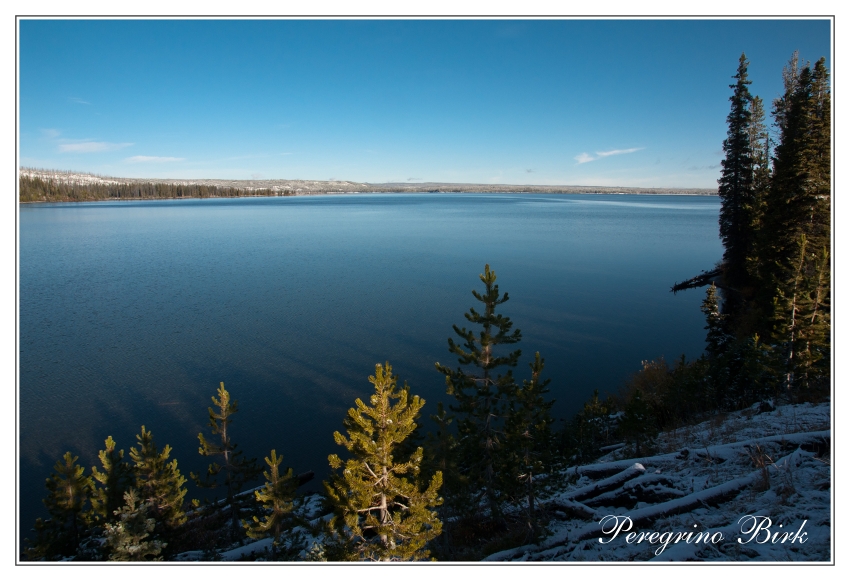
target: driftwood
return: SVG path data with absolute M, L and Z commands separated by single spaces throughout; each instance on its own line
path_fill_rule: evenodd
M 709 285 L 713 283 L 719 288 L 728 288 L 718 283 L 722 271 L 720 268 L 716 268 L 710 271 L 704 271 L 699 275 L 684 281 L 675 283 L 671 288 L 671 292 L 675 294 L 680 291 L 692 288 L 696 288 Z
M 300 487 L 313 479 L 315 475 L 313 471 L 310 471 L 297 475 L 297 483 L 296 487 Z

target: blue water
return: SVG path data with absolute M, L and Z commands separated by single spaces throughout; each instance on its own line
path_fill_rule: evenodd
M 594 389 L 612 392 L 647 358 L 698 357 L 705 344 L 699 290 L 672 295 L 669 286 L 714 265 L 723 253 L 718 233 L 719 198 L 672 196 L 460 194 L 379 194 L 278 198 L 25 205 L 20 206 L 20 526 L 26 536 L 41 508 L 44 480 L 65 450 L 72 450 L 89 470 L 109 434 L 127 451 L 144 423 L 161 446 L 170 443 L 184 475 L 207 465 L 197 453 L 197 433 L 205 431 L 210 398 L 222 380 L 241 406 L 231 432 L 248 454 L 262 458 L 274 447 L 297 472 L 315 470 L 320 480 L 327 472 L 327 454 L 337 451 L 332 437 L 355 398 L 369 395 L 375 363 L 389 360 L 395 372 L 426 400 L 425 414 L 434 413 L 437 401 L 449 402 L 442 377 L 434 369 L 434 362 L 455 363 L 446 346 L 452 324 L 463 325 L 486 262 L 496 271 L 500 288 L 511 296 L 502 310 L 522 331 L 522 360 L 516 372 L 521 380 L 536 350 L 545 358 L 556 417 L 572 415 Z

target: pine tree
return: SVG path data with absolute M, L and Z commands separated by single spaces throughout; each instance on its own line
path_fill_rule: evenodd
M 826 376 L 828 365 L 815 365 L 829 359 L 830 296 L 829 283 L 831 277 L 829 268 L 831 204 L 831 102 L 828 72 L 823 58 L 816 63 L 814 69 L 807 65 L 792 76 L 797 63 L 793 61 L 786 69 L 786 95 L 775 103 L 780 139 L 775 152 L 773 177 L 768 195 L 769 212 L 766 217 L 761 244 L 764 268 L 762 300 L 768 314 L 763 330 L 784 355 L 784 383 L 787 389 L 808 389 L 811 380 Z
M 276 456 L 276 451 L 272 449 L 270 457 L 264 459 L 270 470 L 263 472 L 266 482 L 260 490 L 255 491 L 256 500 L 267 512 L 260 521 L 259 517 L 253 516 L 253 522 L 244 524 L 248 536 L 254 539 L 262 539 L 271 533 L 274 539 L 272 547 L 272 558 L 276 557 L 284 525 L 284 520 L 293 510 L 294 506 L 293 502 L 297 482 L 290 467 L 281 475 L 279 469 L 283 457 Z
M 150 506 L 150 515 L 156 522 L 155 537 L 170 541 L 178 528 L 186 522 L 186 517 L 183 504 L 187 491 L 184 485 L 186 481 L 178 469 L 176 459 L 168 461 L 172 448 L 167 444 L 160 453 L 150 432 L 142 425 L 141 434 L 137 435 L 138 449 L 134 447 L 130 449 L 130 457 L 134 463 L 135 486 L 142 501 Z M 174 549 L 173 544 L 168 550 Z
M 829 252 L 825 249 L 821 250 L 820 256 L 809 252 L 807 237 L 801 233 L 798 245 L 797 268 L 792 272 L 789 280 L 779 286 L 775 300 L 775 314 L 774 340 L 784 354 L 784 387 L 806 392 L 811 386 L 811 382 L 829 374 L 829 342 L 830 316 L 829 295 L 830 281 Z
M 635 456 L 649 455 L 653 451 L 655 437 L 657 432 L 653 415 L 641 389 L 636 389 L 624 407 L 624 411 L 620 423 L 620 429 L 625 441 L 633 446 L 633 452 Z
M 98 455 L 103 471 L 99 471 L 97 467 L 92 467 L 93 478 L 101 486 L 97 486 L 91 501 L 93 511 L 98 519 L 105 521 L 112 520 L 116 510 L 121 508 L 125 492 L 131 487 L 133 472 L 131 466 L 124 459 L 124 450 L 116 451 L 116 444 L 110 435 L 105 442 L 105 449 L 100 451 Z
M 760 315 L 756 304 L 751 300 L 757 291 L 756 287 L 762 275 L 759 239 L 759 233 L 764 227 L 764 217 L 768 209 L 768 197 L 771 178 L 771 142 L 770 135 L 765 124 L 765 112 L 762 99 L 755 95 L 751 104 L 751 119 L 749 131 L 749 139 L 753 163 L 753 206 L 750 215 L 751 222 L 748 228 L 753 236 L 753 244 L 746 258 L 746 266 L 748 281 L 753 286 L 743 289 L 744 297 L 749 302 L 748 307 L 757 311 L 748 315 L 748 321 L 738 321 L 741 333 L 749 332 Z
M 84 475 L 84 468 L 77 464 L 79 457 L 66 452 L 61 460 L 54 465 L 55 473 L 46 480 L 47 495 L 43 501 L 51 518 L 47 520 L 37 519 L 35 526 L 36 539 L 26 551 L 27 557 L 36 560 L 56 560 L 74 555 L 88 526 L 86 506 L 94 489 L 92 478 Z
M 230 510 L 231 528 L 231 537 L 235 537 L 239 530 L 241 504 L 238 500 L 237 495 L 246 483 L 258 477 L 261 471 L 255 458 L 244 458 L 231 438 L 229 428 L 233 420 L 232 416 L 238 411 L 236 400 L 231 401 L 229 393 L 221 382 L 218 392 L 218 399 L 213 395 L 211 399 L 217 409 L 209 408 L 209 425 L 214 436 L 220 436 L 218 444 L 207 440 L 201 432 L 198 436 L 200 444 L 199 453 L 203 456 L 220 456 L 223 461 L 221 465 L 214 463 L 210 464 L 204 479 L 190 472 L 190 476 L 200 487 L 215 488 L 219 486 L 218 477 L 223 474 L 226 493 L 225 501 Z
M 733 78 L 737 79 L 736 84 L 730 86 L 734 91 L 731 97 L 731 110 L 727 118 L 728 128 L 727 137 L 723 144 L 725 158 L 721 163 L 723 169 L 718 184 L 718 191 L 721 201 L 719 224 L 721 237 L 724 247 L 724 279 L 727 284 L 738 291 L 748 283 L 746 259 L 752 252 L 754 244 L 754 234 L 751 228 L 754 221 L 753 213 L 755 206 L 753 164 L 753 153 L 751 145 L 752 97 L 747 86 L 751 83 L 747 74 L 748 61 L 743 53 L 740 58 L 737 73 Z
M 345 461 L 335 454 L 328 456 L 331 468 L 338 471 L 325 486 L 329 498 L 335 507 L 336 514 L 332 524 L 336 542 L 344 547 L 350 559 L 380 561 L 398 560 L 403 561 L 424 559 L 430 556 L 425 544 L 440 534 L 443 525 L 432 509 L 443 503 L 438 493 L 442 483 L 442 472 L 435 473 L 425 491 L 421 490 L 419 475 L 423 453 L 420 447 L 406 462 L 397 462 L 393 456 L 397 448 L 416 428 L 416 420 L 425 402 L 417 396 L 410 398 L 407 384 L 397 390 L 397 378 L 388 362 L 384 367 L 376 365 L 375 375 L 368 377 L 375 389 L 368 406 L 358 398 L 344 422 L 348 436 L 335 431 L 334 440 L 349 452 L 350 458 Z
M 549 391 L 547 387 L 551 380 L 540 378 L 545 364 L 537 351 L 534 361 L 529 364 L 531 371 L 531 380 L 523 380 L 523 386 L 518 392 L 509 415 L 507 425 L 508 446 L 514 457 L 512 463 L 512 474 L 527 502 L 529 527 L 536 530 L 535 507 L 535 478 L 551 467 L 552 424 L 553 420 L 550 413 L 555 400 L 548 400 L 544 397 Z
M 794 51 L 789 61 L 783 68 L 782 74 L 784 89 L 784 94 L 773 100 L 773 111 L 774 123 L 780 134 L 784 131 L 787 125 L 787 113 L 790 106 L 790 102 L 797 89 L 799 82 L 800 67 L 799 60 L 799 51 Z
M 125 505 L 115 511 L 116 523 L 105 523 L 105 539 L 110 552 L 109 561 L 145 561 L 162 560 L 161 553 L 166 544 L 158 540 L 147 540 L 153 533 L 155 526 L 156 519 L 149 517 L 151 507 L 150 503 L 144 502 L 136 506 L 139 501 L 137 493 L 134 489 L 129 489 L 124 494 Z
M 721 358 L 727 351 L 731 343 L 735 339 L 730 334 L 727 327 L 727 322 L 728 316 L 721 313 L 718 302 L 716 286 L 713 284 L 706 290 L 706 297 L 701 306 L 701 310 L 706 318 L 706 326 L 704 327 L 707 331 L 706 340 L 707 345 L 705 349 L 709 359 L 713 360 Z
M 518 388 L 512 374 L 511 368 L 517 365 L 522 350 L 517 350 L 504 355 L 496 354 L 498 346 L 515 344 L 521 340 L 520 329 L 511 331 L 513 324 L 509 318 L 495 312 L 497 307 L 509 299 L 507 292 L 500 297 L 496 274 L 487 263 L 484 274 L 478 275 L 486 287 L 483 294 L 473 290 L 472 295 L 484 305 L 483 315 L 473 308 L 464 315 L 469 322 L 482 327 L 478 333 L 453 325 L 454 332 L 463 340 L 463 345 L 458 345 L 452 338 L 448 339 L 449 352 L 458 356 L 458 362 L 467 368 L 452 369 L 437 362 L 436 369 L 445 376 L 448 394 L 454 396 L 457 403 L 449 408 L 457 414 L 461 459 L 459 464 L 471 487 L 486 495 L 491 517 L 500 514 L 502 501 L 499 497 L 506 471 L 502 471 L 507 455 L 503 450 L 504 422 L 510 403 L 515 399 Z M 498 369 L 507 367 L 504 375 L 497 373 Z
M 477 508 L 470 493 L 467 475 L 461 473 L 458 466 L 458 449 L 459 443 L 454 433 L 454 416 L 447 411 L 441 401 L 437 403 L 437 413 L 429 416 L 437 430 L 428 433 L 425 444 L 422 471 L 427 476 L 441 471 L 443 477 L 442 494 L 444 501 L 440 511 L 443 520 L 447 522 L 457 522 L 475 515 Z M 452 543 L 452 527 L 444 526 L 438 540 L 443 554 L 451 553 Z

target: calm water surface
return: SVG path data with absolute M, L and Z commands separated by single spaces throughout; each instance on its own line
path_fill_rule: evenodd
M 454 363 L 445 345 L 453 324 L 463 325 L 486 261 L 497 272 L 500 288 L 512 297 L 503 310 L 523 332 L 520 380 L 537 349 L 544 356 L 557 417 L 572 415 L 594 389 L 614 392 L 643 359 L 699 356 L 705 343 L 699 291 L 671 294 L 669 286 L 714 265 L 723 252 L 718 237 L 718 197 L 669 196 L 458 194 L 384 194 L 278 198 L 30 205 L 20 206 L 20 457 L 21 529 L 26 535 L 42 509 L 43 482 L 66 449 L 80 456 L 88 471 L 109 434 L 127 451 L 144 423 L 160 446 L 170 443 L 184 475 L 207 465 L 197 453 L 197 433 L 206 429 L 207 407 L 221 380 L 240 403 L 232 434 L 248 454 L 262 458 L 274 447 L 297 472 L 313 469 L 320 480 L 327 471 L 327 454 L 337 451 L 332 436 L 355 398 L 368 396 L 375 363 L 387 360 L 426 402 L 426 416 L 446 397 L 443 378 L 434 369 L 434 362 Z

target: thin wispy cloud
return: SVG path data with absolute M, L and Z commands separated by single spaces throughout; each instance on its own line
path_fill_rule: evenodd
M 619 155 L 633 153 L 644 149 L 646 148 L 639 148 L 619 149 L 604 151 L 598 151 L 593 155 L 583 152 L 574 158 L 578 164 L 586 163 L 614 155 Z
M 67 142 L 58 144 L 59 151 L 65 153 L 90 153 L 110 151 L 126 148 L 133 145 L 133 143 L 118 143 L 89 141 L 84 141 L 80 142 Z
M 82 99 L 74 97 L 69 97 L 68 100 L 74 103 L 87 105 L 91 105 L 91 103 Z
M 55 129 L 41 129 L 40 131 L 45 138 L 53 140 L 58 138 L 61 132 Z
M 124 159 L 125 162 L 132 163 L 162 162 L 171 162 L 184 161 L 186 158 L 174 157 L 150 156 L 143 156 L 142 155 L 129 157 Z

